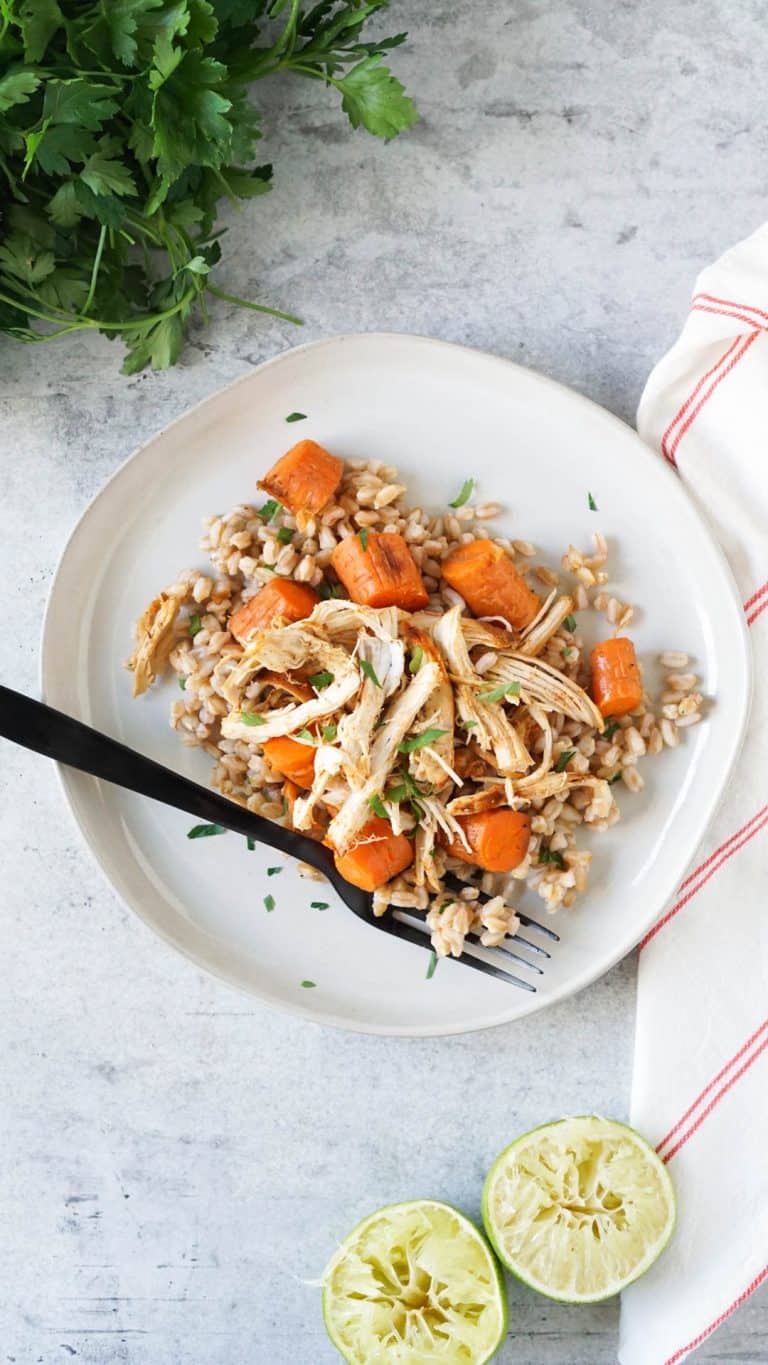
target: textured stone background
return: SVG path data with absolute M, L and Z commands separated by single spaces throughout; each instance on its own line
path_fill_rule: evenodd
M 28 350 L 0 343 L 3 474 L 0 525 L 6 627 L 0 641 L 0 677 L 17 687 L 36 690 L 39 623 L 56 556 L 87 500 L 134 445 L 200 398 L 287 345 L 339 331 L 383 328 L 428 333 L 484 347 L 544 370 L 630 419 L 649 366 L 676 334 L 697 269 L 765 218 L 768 185 L 768 139 L 762 110 L 768 9 L 763 1 L 570 0 L 399 1 L 390 18 L 412 36 L 395 63 L 421 102 L 423 122 L 390 147 L 349 132 L 324 89 L 295 81 L 266 92 L 264 157 L 277 163 L 276 192 L 232 217 L 220 283 L 302 314 L 302 333 L 220 305 L 171 373 L 120 378 L 117 347 L 94 338 Z M 340 1035 L 274 1015 L 195 972 L 119 906 L 76 837 L 51 771 L 43 761 L 0 748 L 3 1043 L 0 1362 L 106 1365 L 332 1365 L 315 1290 L 309 1286 L 336 1238 L 374 1205 L 418 1193 L 436 1194 L 474 1211 L 486 1162 L 512 1134 L 558 1112 L 595 1108 L 620 1116 L 627 1110 L 635 970 L 630 960 L 578 998 L 516 1027 L 454 1040 L 391 1041 Z M 515 1288 L 504 1365 L 598 1365 L 615 1360 L 617 1307 L 568 1311 Z M 768 1291 L 762 1291 L 698 1354 L 701 1361 L 755 1364 L 768 1360 Z

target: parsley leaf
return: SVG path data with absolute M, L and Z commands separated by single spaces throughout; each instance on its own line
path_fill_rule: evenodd
M 432 948 L 430 955 L 430 957 L 425 975 L 425 980 L 430 980 L 434 974 L 438 964 L 438 959 L 436 951 Z
M 186 677 L 178 677 L 178 685 L 181 690 L 186 690 L 187 681 Z
M 188 634 L 193 638 L 202 628 L 202 621 L 199 614 L 195 613 L 190 616 L 188 626 Z
M 269 499 L 261 508 L 256 511 L 258 515 L 265 523 L 269 523 L 282 509 L 281 503 L 274 499 Z
M 296 411 L 287 415 L 285 419 L 286 423 L 294 423 L 302 420 L 306 420 L 306 414 Z
M 398 745 L 398 751 L 405 754 L 413 752 L 432 744 L 449 732 L 444 729 L 431 728 L 410 739 L 406 739 Z
M 325 742 L 330 743 L 336 738 L 337 730 L 337 726 L 332 723 L 322 727 L 322 737 Z
M 296 532 L 294 529 L 286 527 L 279 527 L 276 538 L 279 543 L 285 544 L 289 544 L 292 540 Z
M 460 491 L 456 498 L 448 504 L 452 508 L 459 508 L 467 503 L 472 494 L 475 486 L 475 481 L 472 477 L 464 481 Z
M 561 853 L 546 846 L 542 846 L 539 851 L 538 863 L 546 865 L 549 864 L 556 866 L 559 870 L 565 870 L 567 865 Z
M 218 824 L 200 824 L 191 828 L 187 833 L 187 839 L 194 839 L 213 836 L 227 833 L 226 828 Z
M 298 731 L 294 737 L 299 742 L 303 742 L 308 745 L 315 746 L 316 744 L 316 738 L 312 734 L 307 727 L 304 727 Z
M 256 847 L 256 842 L 252 836 L 246 836 L 247 851 L 255 851 Z
M 418 672 L 423 660 L 424 651 L 422 646 L 417 645 L 412 652 L 408 667 L 408 671 L 414 675 Z
M 375 794 L 369 798 L 369 805 L 376 815 L 380 818 L 388 819 L 388 814 L 381 798 L 378 794 Z
M 622 774 L 620 770 L 614 774 L 611 778 L 607 779 L 608 785 L 613 785 L 618 782 L 621 778 Z
M 267 912 L 271 912 L 275 909 L 276 903 L 274 898 L 271 894 L 267 894 L 264 898 L 263 903 Z
M 563 628 L 570 633 L 574 633 L 577 627 L 577 623 L 574 614 L 570 614 L 563 621 Z
M 316 982 L 306 979 L 302 980 L 300 984 L 302 988 L 307 988 L 307 989 L 316 987 Z
M 611 720 L 605 726 L 601 734 L 601 738 L 608 739 L 612 738 L 612 737 L 619 728 L 619 722 L 616 720 Z
M 270 877 L 280 874 L 283 870 L 281 866 L 271 866 L 267 868 L 267 875 Z
M 318 691 L 325 689 L 328 685 L 334 681 L 334 675 L 330 671 L 324 670 L 314 675 L 310 675 L 309 680 L 310 684 Z
M 514 681 L 507 684 L 503 684 L 495 688 L 488 692 L 479 694 L 477 698 L 480 701 L 497 702 L 508 696 L 520 696 L 521 685 L 518 681 Z
M 361 670 L 366 677 L 378 688 L 383 687 L 377 676 L 373 665 L 367 660 L 360 660 L 360 666 Z
M 342 107 L 354 128 L 362 126 L 375 135 L 388 140 L 418 121 L 418 113 L 413 102 L 406 94 L 403 86 L 381 62 L 381 54 L 376 54 L 365 58 L 340 79 L 333 82 L 342 93 Z
M 364 552 L 367 551 L 369 533 L 367 527 L 362 527 L 358 532 L 359 539 Z
M 318 594 L 322 600 L 338 599 L 341 595 L 337 587 L 326 582 L 322 581 L 317 588 Z
M 599 510 L 591 492 L 588 492 L 588 504 L 589 510 L 595 511 Z
M 560 773 L 564 771 L 568 763 L 574 756 L 576 751 L 565 751 L 560 754 L 555 765 L 555 771 Z
M 264 725 L 266 722 L 264 718 L 257 713 L 246 711 L 240 711 L 240 718 L 241 722 L 250 727 Z
M 323 911 L 329 909 L 329 903 L 324 902 L 320 901 L 315 901 L 310 903 L 310 907 L 319 911 Z

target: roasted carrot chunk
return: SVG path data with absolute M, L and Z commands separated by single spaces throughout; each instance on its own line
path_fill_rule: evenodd
M 522 629 L 534 619 L 541 605 L 539 597 L 528 586 L 502 548 L 489 539 L 481 539 L 462 544 L 449 554 L 442 565 L 442 575 L 448 585 L 462 596 L 476 616 L 501 616 L 515 628 Z
M 396 606 L 408 611 L 420 609 L 428 603 L 429 597 L 417 566 L 403 537 L 396 533 L 370 533 L 350 535 L 338 543 L 331 556 L 331 564 L 355 603 L 378 608 Z
M 344 465 L 342 460 L 334 456 L 313 440 L 306 439 L 299 442 L 284 454 L 257 485 L 294 513 L 318 513 L 329 502 L 341 482 Z
M 344 855 L 335 857 L 336 868 L 345 879 L 362 890 L 372 892 L 405 870 L 413 860 L 414 855 L 412 843 L 404 834 L 394 834 L 388 820 L 376 816 L 364 825 L 360 833 L 358 842 Z
M 232 635 L 243 645 L 256 631 L 267 629 L 279 619 L 286 623 L 296 622 L 309 616 L 320 599 L 314 589 L 303 583 L 297 583 L 287 579 L 275 577 L 254 596 L 237 609 L 230 619 L 229 628 Z
M 286 736 L 282 736 L 266 741 L 263 747 L 264 754 L 273 768 L 300 788 L 307 789 L 311 788 L 314 778 L 315 748 Z
M 622 716 L 630 713 L 641 703 L 643 690 L 640 672 L 633 643 L 625 637 L 607 639 L 597 644 L 591 651 L 592 697 L 604 717 Z
M 522 862 L 527 852 L 531 829 L 530 816 L 506 807 L 502 807 L 484 812 L 457 817 L 473 852 L 469 853 L 458 838 L 448 845 L 448 850 L 453 856 L 491 872 L 509 872 Z

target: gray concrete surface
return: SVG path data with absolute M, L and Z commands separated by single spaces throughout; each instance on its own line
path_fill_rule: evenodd
M 390 18 L 412 36 L 395 63 L 419 99 L 424 120 L 409 136 L 387 147 L 349 132 L 322 87 L 289 82 L 267 91 L 264 154 L 276 162 L 276 192 L 232 216 L 218 283 L 298 312 L 307 320 L 302 332 L 220 305 L 171 373 L 119 378 L 117 349 L 95 337 L 31 349 L 0 343 L 0 537 L 6 626 L 0 639 L 0 677 L 16 687 L 36 691 L 39 623 L 57 554 L 87 500 L 134 445 L 203 396 L 285 346 L 337 331 L 386 328 L 434 334 L 496 351 L 564 380 L 630 419 L 647 370 L 676 334 L 697 269 L 765 218 L 768 195 L 768 134 L 762 109 L 768 9 L 765 3 L 488 0 L 399 0 Z M 203 976 L 161 944 L 115 900 L 76 835 L 46 763 L 6 746 L 0 750 L 2 952 L 3 962 L 0 1361 L 21 1365 L 331 1365 L 313 1279 L 335 1239 L 376 1204 L 424 1192 L 475 1210 L 486 1162 L 513 1133 L 564 1110 L 626 1113 L 631 1061 L 634 967 L 629 960 L 584 994 L 542 1016 L 493 1033 L 449 1040 L 391 1041 L 345 1036 L 274 1015 Z M 513 1286 L 510 1334 L 501 1365 L 600 1365 L 615 1360 L 617 1306 L 569 1311 Z M 768 1361 L 768 1287 L 698 1352 L 701 1361 Z

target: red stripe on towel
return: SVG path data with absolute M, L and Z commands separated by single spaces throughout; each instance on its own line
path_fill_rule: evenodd
M 675 1365 L 707 1339 L 735 1310 L 739 1308 L 764 1281 L 768 1276 L 768 1265 L 766 1265 L 739 1296 L 706 1328 L 697 1336 L 667 1359 L 664 1365 Z
M 751 1067 L 768 1047 L 768 1037 L 766 1037 L 739 1069 L 730 1078 L 713 1097 L 708 1104 L 686 1131 L 662 1158 L 663 1162 L 668 1163 L 696 1132 L 708 1116 L 736 1083 Z
M 700 1093 L 676 1123 L 657 1145 L 656 1150 L 660 1155 L 662 1149 L 681 1128 L 706 1097 L 731 1069 L 748 1052 L 750 1048 L 768 1028 L 768 1018 L 759 1027 Z

